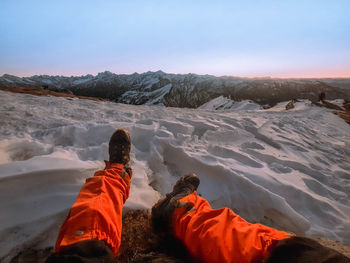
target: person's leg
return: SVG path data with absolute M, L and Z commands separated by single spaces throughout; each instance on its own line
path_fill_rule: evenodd
M 79 258 L 80 262 L 104 262 L 108 262 L 107 259 L 117 255 L 120 247 L 122 226 L 122 211 L 123 205 L 128 197 L 132 174 L 129 163 L 130 159 L 130 137 L 127 131 L 119 129 L 112 135 L 109 145 L 110 162 L 106 161 L 106 166 L 104 170 L 97 171 L 93 177 L 87 179 L 70 211 L 68 216 L 61 228 L 56 242 L 55 253 L 48 262 L 62 262 L 73 255 Z M 97 258 L 92 261 L 91 258 Z M 94 253 L 89 252 L 94 251 Z
M 165 198 L 161 199 L 152 209 L 152 220 L 154 231 L 162 233 L 167 232 L 182 242 L 190 253 L 194 260 L 201 262 L 237 262 L 242 263 L 246 262 L 287 263 L 298 262 L 302 263 L 311 262 L 333 263 L 331 262 L 349 263 L 349 260 L 344 256 L 333 250 L 327 248 L 315 241 L 306 238 L 293 236 L 286 232 L 277 230 L 260 224 L 253 224 L 249 223 L 228 208 L 213 210 L 205 199 L 196 194 L 196 190 L 199 184 L 199 179 L 194 175 L 186 175 L 178 181 L 174 188 L 172 193 L 167 194 Z
M 180 202 L 188 202 L 194 204 L 194 209 L 189 212 L 179 209 L 175 210 L 172 223 L 175 237 L 181 240 L 195 258 L 201 262 L 237 262 L 242 263 L 247 262 L 262 262 L 269 254 L 271 250 L 279 240 L 292 237 L 288 232 L 281 231 L 259 224 L 251 224 L 236 214 L 230 208 L 212 209 L 207 201 L 194 192 L 190 195 L 180 200 Z
M 167 195 L 166 198 L 160 200 L 152 209 L 152 217 L 154 228 L 157 232 L 168 231 L 184 244 L 187 249 L 194 259 L 200 262 L 261 262 L 266 258 L 272 247 L 276 244 L 278 240 L 289 238 L 291 234 L 258 224 L 250 224 L 228 208 L 213 210 L 205 199 L 197 195 L 195 190 L 199 184 L 199 178 L 193 175 L 185 175 L 174 187 L 173 192 Z
M 77 199 L 70 211 L 69 215 L 62 226 L 56 244 L 56 252 L 67 246 L 71 245 L 80 241 L 93 239 L 102 240 L 106 242 L 112 250 L 115 255 L 117 254 L 120 246 L 122 223 L 122 211 L 123 205 L 129 194 L 130 181 L 131 173 L 126 173 L 123 179 L 121 176 L 124 171 L 124 164 L 114 164 L 106 163 L 106 169 L 97 171 L 93 177 L 87 179 L 85 184 L 81 190 Z

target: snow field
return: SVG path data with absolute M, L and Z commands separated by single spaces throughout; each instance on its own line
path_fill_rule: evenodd
M 219 111 L 223 112 L 240 110 L 258 110 L 263 109 L 263 107 L 249 100 L 247 100 L 236 102 L 230 99 L 223 96 L 220 96 L 200 106 L 199 109 L 212 110 Z
M 198 191 L 215 208 L 227 206 L 249 221 L 262 223 L 291 232 L 334 239 L 350 244 L 350 126 L 326 109 L 311 106 L 306 102 L 297 103 L 295 109 L 285 111 L 282 104 L 268 110 L 259 110 L 248 104 L 250 110 L 216 111 L 207 108 L 194 110 L 148 106 L 137 106 L 84 100 L 14 94 L 0 91 L 0 210 L 0 260 L 8 260 L 25 246 L 42 248 L 53 245 L 60 226 L 68 212 L 86 178 L 92 176 L 93 172 L 104 167 L 103 160 L 108 158 L 108 139 L 116 128 L 127 128 L 132 136 L 132 165 L 134 172 L 130 195 L 125 206 L 129 208 L 150 208 L 161 196 L 170 191 L 179 177 L 187 173 L 196 173 L 201 181 Z

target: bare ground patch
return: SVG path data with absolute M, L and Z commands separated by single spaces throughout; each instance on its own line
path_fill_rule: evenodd
M 86 99 L 96 101 L 106 101 L 104 100 L 99 98 L 82 96 L 77 96 L 73 94 L 62 92 L 57 92 L 42 88 L 43 87 L 31 86 L 12 86 L 8 87 L 0 87 L 0 90 L 2 90 L 15 93 L 22 93 L 29 94 L 37 96 L 52 96 L 69 98 L 73 98 Z

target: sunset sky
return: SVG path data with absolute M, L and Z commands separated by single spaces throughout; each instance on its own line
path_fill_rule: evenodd
M 116 73 L 129 73 L 161 70 L 170 73 L 189 73 L 254 77 L 350 77 L 350 0 L 249 0 L 234 1 L 144 0 L 123 1 L 113 0 L 58 0 L 0 0 L 0 75 L 7 73 L 19 76 L 29 76 L 37 74 L 62 75 L 77 75 L 94 74 L 107 70 Z

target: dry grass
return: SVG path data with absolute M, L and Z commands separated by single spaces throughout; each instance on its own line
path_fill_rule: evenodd
M 339 112 L 335 113 L 336 115 L 343 119 L 349 124 L 350 124 L 350 111 L 347 111 L 343 112 Z
M 343 119 L 349 124 L 350 124 L 350 103 L 349 101 L 345 101 L 341 107 L 332 103 L 323 100 L 322 103 L 317 102 L 313 102 L 314 105 L 321 107 L 325 107 L 330 109 L 337 110 L 336 112 L 333 112 L 334 114 Z
M 151 215 L 149 210 L 123 210 L 123 223 L 122 240 L 118 262 L 169 262 L 167 263 L 176 262 L 192 262 L 189 257 L 183 245 L 169 236 L 164 236 L 160 237 L 153 232 L 151 224 Z
M 350 258 L 350 247 L 338 241 L 331 240 L 324 238 L 312 238 L 321 244 L 326 247 L 328 247 L 337 251 L 341 253 Z
M 9 92 L 18 93 L 22 93 L 29 94 L 37 96 L 50 96 L 48 95 L 59 97 L 64 97 L 69 99 L 74 98 L 86 99 L 90 100 L 99 101 L 103 101 L 103 99 L 93 97 L 77 96 L 73 94 L 61 92 L 57 92 L 34 86 L 15 86 L 11 87 L 0 87 L 0 90 L 9 91 Z
M 350 124 L 350 103 L 349 101 L 345 101 L 343 104 L 343 108 L 346 109 L 340 112 L 334 112 L 336 115 L 343 119 L 349 124 Z

